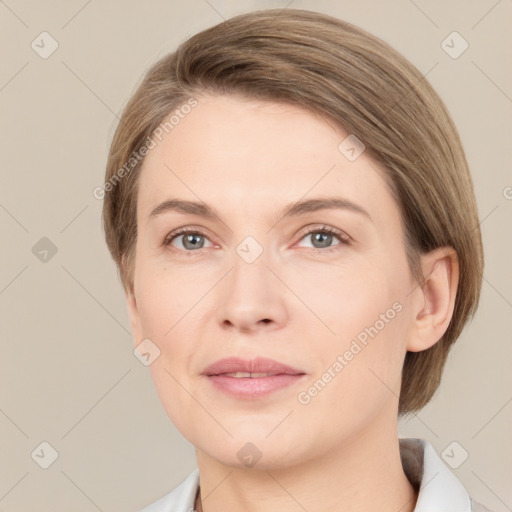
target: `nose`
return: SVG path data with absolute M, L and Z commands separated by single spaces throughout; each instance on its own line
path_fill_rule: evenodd
M 233 259 L 233 266 L 223 280 L 219 288 L 217 317 L 219 323 L 223 329 L 245 332 L 251 332 L 263 329 L 267 331 L 281 328 L 286 322 L 288 315 L 288 311 L 286 303 L 288 299 L 286 286 L 276 275 L 275 270 L 270 268 L 268 255 L 264 250 L 254 259 L 247 256 L 242 243 Z

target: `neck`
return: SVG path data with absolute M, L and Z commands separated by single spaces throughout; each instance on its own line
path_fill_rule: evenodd
M 416 504 L 417 494 L 404 472 L 401 461 L 398 436 L 396 428 L 377 434 L 364 433 L 353 439 L 340 441 L 339 445 L 322 455 L 291 467 L 271 467 L 267 469 L 247 468 L 240 469 L 222 464 L 199 449 L 196 450 L 202 498 L 196 500 L 196 511 L 201 512 L 231 512 L 242 509 L 248 512 L 291 512 L 301 509 L 310 511 L 335 512 L 362 512 L 376 508 L 381 512 L 413 512 Z

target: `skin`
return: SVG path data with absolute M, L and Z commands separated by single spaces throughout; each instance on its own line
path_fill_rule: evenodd
M 137 206 L 138 233 L 133 289 L 126 293 L 135 346 L 148 337 L 160 349 L 160 355 L 150 366 L 152 378 L 166 413 L 182 434 L 196 447 L 203 509 L 209 512 L 245 510 L 250 512 L 333 511 L 413 511 L 417 497 L 402 468 L 399 451 L 397 417 L 401 372 L 406 351 L 422 351 L 437 343 L 447 328 L 453 311 L 458 271 L 456 255 L 451 248 L 441 248 L 421 257 L 425 280 L 417 286 L 407 264 L 400 211 L 384 182 L 383 170 L 364 152 L 352 163 L 337 148 L 348 133 L 299 107 L 236 97 L 201 95 L 196 107 L 150 151 L 143 163 Z M 250 359 L 262 355 L 305 371 L 304 381 L 257 400 L 241 400 L 217 391 L 201 373 L 206 366 L 229 355 Z M 403 309 L 308 403 L 302 405 L 296 397 L 319 379 L 365 327 L 371 326 L 398 300 Z M 323 210 L 285 219 L 280 212 L 290 202 L 335 194 L 351 200 L 367 210 L 372 219 L 345 209 Z M 204 202 L 219 212 L 222 221 L 170 211 L 148 220 L 151 210 L 170 198 Z M 310 227 L 320 231 L 324 225 L 339 229 L 350 242 L 343 245 L 335 235 L 323 245 L 304 232 Z M 252 236 L 264 252 L 250 264 L 235 251 L 247 236 Z M 175 229 L 188 226 L 205 233 L 191 249 L 184 234 L 165 247 L 164 241 Z M 263 454 L 255 466 L 248 468 L 236 454 L 249 441 Z

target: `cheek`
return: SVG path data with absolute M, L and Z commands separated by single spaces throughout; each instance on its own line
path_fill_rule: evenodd
M 349 271 L 340 267 L 335 274 L 332 269 L 324 275 L 309 276 L 307 281 L 302 281 L 303 293 L 307 298 L 308 305 L 329 328 L 322 327 L 323 335 L 317 338 L 319 342 L 314 349 L 314 356 L 318 363 L 315 368 L 315 378 L 320 380 L 317 387 L 322 390 L 310 401 L 316 403 L 313 407 L 326 407 L 335 402 L 340 404 L 334 414 L 348 414 L 355 409 L 371 413 L 373 406 L 399 394 L 399 381 L 404 358 L 408 317 L 404 298 L 407 293 L 407 272 L 392 270 L 396 267 L 381 260 L 369 265 L 367 261 L 358 268 L 355 264 Z M 295 290 L 300 289 L 300 283 L 297 279 Z
M 400 339 L 403 331 L 402 310 L 382 328 L 380 322 L 375 328 L 375 322 L 367 322 L 364 328 L 358 332 L 358 336 L 341 336 L 333 343 L 324 344 L 317 349 L 317 354 L 322 362 L 313 378 L 302 390 L 297 411 L 303 415 L 304 421 L 311 421 L 315 418 L 324 417 L 328 410 L 329 420 L 323 427 L 325 437 L 335 439 L 362 430 L 375 419 L 384 408 L 397 408 L 404 353 Z
M 309 262 L 283 272 L 284 279 L 297 297 L 304 303 L 297 308 L 303 308 L 312 322 L 317 323 L 323 337 L 328 339 L 330 343 L 341 343 L 356 336 L 368 326 L 378 320 L 380 314 L 385 313 L 398 298 L 398 289 L 393 282 L 394 278 L 383 267 L 382 262 L 374 258 L 365 258 L 348 254 L 341 264 L 321 264 L 321 262 Z
M 169 364 L 169 353 L 162 355 L 149 366 L 150 372 L 154 387 L 164 410 L 170 420 L 177 429 L 188 440 L 194 444 L 195 426 L 204 424 L 204 412 L 195 400 L 191 396 L 187 390 L 190 387 L 185 375 L 179 373 L 178 369 Z M 180 359 L 180 354 L 172 355 L 172 359 Z
M 156 262 L 152 264 L 140 265 L 137 275 L 137 303 L 141 321 L 145 334 L 149 337 L 153 336 L 162 339 L 171 337 L 174 328 L 190 309 L 194 303 L 194 299 L 197 294 L 197 288 L 192 285 L 186 285 L 181 275 L 175 271 L 171 271 L 164 265 L 160 265 Z
M 138 269 L 137 280 L 137 303 L 143 336 L 152 340 L 160 350 L 160 356 L 151 364 L 150 368 L 155 385 L 161 397 L 178 392 L 177 382 L 172 379 L 171 374 L 181 383 L 186 378 L 189 370 L 188 362 L 196 351 L 199 338 L 193 331 L 195 323 L 193 319 L 203 314 L 208 301 L 202 300 L 207 291 L 207 285 L 191 284 L 188 277 L 174 269 L 152 262 L 145 265 L 141 264 Z

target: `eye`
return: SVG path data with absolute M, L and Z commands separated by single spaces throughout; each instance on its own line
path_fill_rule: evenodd
M 165 246 L 171 245 L 173 241 L 183 236 L 183 238 L 181 243 L 182 247 L 177 247 L 177 249 L 182 249 L 186 251 L 186 252 L 190 252 L 204 248 L 204 240 L 208 240 L 205 234 L 200 231 L 196 229 L 190 228 L 183 228 L 168 235 L 164 242 Z
M 340 230 L 325 225 L 323 226 L 316 226 L 308 228 L 307 231 L 302 233 L 301 240 L 311 236 L 313 246 L 312 249 L 316 251 L 327 252 L 341 248 L 340 246 L 349 244 L 349 237 Z M 190 254 L 201 249 L 205 248 L 205 240 L 209 240 L 205 234 L 196 228 L 182 228 L 169 234 L 163 242 L 164 246 L 171 246 L 176 249 Z M 182 237 L 181 247 L 177 247 L 172 243 Z M 337 239 L 338 243 L 332 245 L 333 240 Z
M 341 246 L 349 244 L 349 237 L 340 230 L 326 226 L 317 227 L 319 226 L 310 228 L 302 235 L 301 240 L 310 237 L 314 250 L 325 252 L 329 252 L 333 250 L 341 249 Z M 333 239 L 337 239 L 339 243 L 332 245 Z

